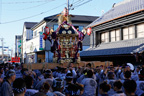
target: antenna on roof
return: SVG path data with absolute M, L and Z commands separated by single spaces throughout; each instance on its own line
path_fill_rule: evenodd
M 116 3 L 114 3 L 112 7 L 113 9 L 115 7 Z

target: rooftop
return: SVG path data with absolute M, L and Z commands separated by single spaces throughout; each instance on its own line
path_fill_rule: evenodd
M 35 24 L 36 26 L 37 22 L 24 22 L 24 24 L 26 28 L 27 29 L 31 29 Z
M 121 2 L 113 5 L 113 7 L 107 12 L 100 17 L 94 21 L 89 25 L 87 26 L 89 27 L 93 27 L 97 25 L 102 24 L 102 23 L 110 21 L 117 18 L 123 17 L 123 16 L 131 14 L 137 12 L 141 10 L 144 10 L 144 0 L 125 0 Z

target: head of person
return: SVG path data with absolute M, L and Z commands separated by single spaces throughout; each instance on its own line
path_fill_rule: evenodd
M 134 95 L 136 90 L 137 85 L 135 81 L 133 80 L 128 80 L 124 82 L 123 85 L 126 95 Z
M 88 70 L 87 75 L 88 78 L 92 78 L 93 76 L 93 71 L 92 70 Z
M 25 81 L 21 78 L 17 78 L 13 83 L 13 88 L 14 96 L 24 96 L 24 95 L 26 91 L 26 86 Z
M 75 65 L 71 62 L 70 62 L 68 67 L 71 68 L 75 67 L 73 66 Z
M 31 89 L 33 84 L 33 78 L 32 77 L 28 75 L 28 77 L 27 75 L 24 79 L 26 84 L 26 88 L 29 89 Z
M 110 89 L 111 88 L 110 84 L 107 84 L 107 82 L 102 82 L 100 85 L 100 91 L 99 89 L 101 95 L 102 94 L 107 94 L 107 93 Z
M 144 80 L 144 70 L 141 70 L 139 76 L 139 80 Z
M 139 66 L 136 68 L 136 72 L 139 72 L 141 68 Z
M 54 91 L 58 91 L 62 92 L 64 87 L 64 83 L 62 79 L 55 79 L 53 83 L 53 89 Z
M 131 77 L 131 72 L 129 71 L 125 71 L 124 74 L 125 79 L 130 79 Z
M 67 74 L 65 79 L 67 83 L 69 83 L 73 80 L 73 76 L 72 73 L 69 73 Z
M 91 63 L 88 63 L 86 66 L 87 68 L 91 68 Z
M 114 79 L 114 73 L 112 72 L 108 72 L 108 79 Z
M 52 78 L 52 71 L 50 70 L 45 70 L 44 72 L 44 76 L 45 80 L 47 78 Z
M 44 82 L 40 88 L 40 90 L 38 91 L 45 93 L 47 93 L 49 91 L 50 87 L 49 83 L 48 82 Z
M 8 70 L 6 74 L 6 79 L 10 81 L 11 83 L 14 82 L 15 78 L 16 80 L 16 75 L 14 70 Z
M 115 91 L 119 91 L 123 89 L 120 88 L 122 88 L 122 84 L 121 81 L 118 80 L 114 82 L 113 87 Z

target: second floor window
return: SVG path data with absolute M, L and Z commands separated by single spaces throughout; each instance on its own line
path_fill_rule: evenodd
M 102 43 L 106 43 L 109 42 L 109 32 L 104 32 L 106 33 L 102 33 L 101 36 L 101 41 Z
M 144 37 L 144 24 L 140 24 L 138 25 L 137 26 L 137 36 L 138 38 L 143 37 Z
M 53 30 L 56 31 L 58 27 L 58 24 L 54 24 L 53 26 Z
M 135 33 L 134 26 L 130 26 L 130 27 L 123 28 L 123 40 L 131 39 L 135 38 Z

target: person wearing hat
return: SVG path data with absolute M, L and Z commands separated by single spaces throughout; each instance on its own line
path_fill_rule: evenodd
M 18 78 L 14 81 L 13 86 L 14 96 L 25 96 L 26 89 L 26 85 L 24 80 L 22 78 Z
M 54 93 L 58 96 L 65 96 L 62 92 L 64 88 L 64 83 L 62 79 L 55 79 L 53 83 L 53 89 Z
M 74 84 L 72 83 L 73 77 L 74 76 L 70 73 L 69 72 L 66 76 L 66 80 L 65 78 L 66 82 L 66 85 L 64 86 L 65 88 L 64 87 L 64 92 L 66 96 L 81 96 L 83 93 L 83 85 L 81 84 Z
M 15 81 L 16 75 L 14 70 L 10 70 L 6 73 L 6 77 L 2 85 L 1 92 L 1 96 L 13 96 L 13 92 L 11 84 Z

